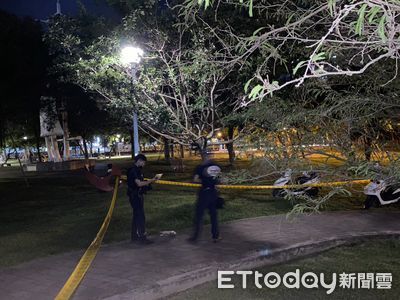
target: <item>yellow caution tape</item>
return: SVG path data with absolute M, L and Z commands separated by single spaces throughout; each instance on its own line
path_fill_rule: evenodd
M 218 185 L 217 187 L 221 189 L 247 189 L 258 190 L 281 189 L 291 189 L 309 187 L 327 187 L 340 186 L 356 184 L 366 184 L 370 182 L 370 180 L 354 180 L 352 181 L 348 181 L 328 182 L 324 183 L 304 184 L 297 184 L 280 186 L 268 185 L 251 185 L 253 186 L 247 185 Z M 188 183 L 168 181 L 164 180 L 159 180 L 154 183 L 165 185 L 185 186 L 190 187 L 199 187 L 202 185 L 198 184 Z
M 89 268 L 92 262 L 96 256 L 109 225 L 115 205 L 118 192 L 119 177 L 117 175 L 115 183 L 113 195 L 108 212 L 95 238 L 87 249 L 72 273 L 54 300 L 59 300 L 70 299 L 73 294 L 76 290 Z M 370 180 L 353 180 L 351 181 L 344 181 L 308 184 L 300 184 L 279 186 L 267 185 L 252 186 L 248 185 L 218 185 L 218 188 L 225 189 L 250 189 L 263 190 L 280 188 L 278 189 L 286 189 L 306 187 L 327 187 L 348 185 L 355 184 L 366 184 L 370 182 Z M 202 184 L 169 181 L 165 180 L 157 180 L 156 184 L 190 187 L 200 187 Z M 121 176 L 121 179 L 127 180 L 127 176 Z
M 216 187 L 223 189 L 252 189 L 257 190 L 280 189 L 291 189 L 307 187 L 329 187 L 349 185 L 363 185 L 368 184 L 371 180 L 353 180 L 349 181 L 343 181 L 331 182 L 308 184 L 297 184 L 280 186 L 268 185 L 219 185 Z M 155 183 L 163 185 L 168 185 L 188 187 L 201 187 L 201 184 L 193 183 L 179 182 L 163 180 L 157 180 Z M 121 179 L 127 180 L 127 176 L 122 176 Z
M 110 222 L 115 205 L 118 192 L 119 178 L 118 176 L 115 182 L 113 195 L 111 203 L 107 214 L 95 238 L 90 245 L 82 257 L 67 281 L 59 292 L 55 299 L 58 300 L 70 299 L 82 280 L 90 266 L 92 262 L 96 256 L 108 227 Z

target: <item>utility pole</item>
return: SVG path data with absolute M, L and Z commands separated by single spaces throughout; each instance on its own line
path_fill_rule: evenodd
M 143 50 L 137 47 L 129 46 L 125 46 L 121 51 L 121 62 L 126 66 L 130 67 L 132 81 L 133 89 L 136 82 L 136 75 L 137 67 L 144 53 Z M 135 109 L 133 112 L 132 121 L 133 125 L 132 126 L 133 141 L 132 142 L 132 156 L 140 153 L 139 137 L 138 130 L 138 117 L 137 112 Z

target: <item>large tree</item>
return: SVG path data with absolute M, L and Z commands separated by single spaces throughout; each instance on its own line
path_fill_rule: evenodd
M 262 53 L 263 62 L 261 63 L 252 83 L 252 89 L 248 99 L 243 99 L 240 105 L 244 106 L 263 98 L 277 90 L 289 85 L 299 86 L 307 79 L 338 75 L 347 76 L 362 74 L 375 64 L 396 64 L 392 77 L 388 81 L 397 76 L 397 63 L 399 56 L 399 27 L 400 3 L 395 0 L 384 1 L 378 0 L 357 0 L 347 1 L 333 0 L 305 1 L 272 1 L 207 0 L 203 1 L 186 1 L 182 9 L 184 15 L 199 15 L 199 4 L 207 9 L 212 5 L 215 9 L 218 17 L 223 17 L 223 13 L 219 16 L 219 12 L 229 9 L 234 4 L 238 9 L 238 18 L 242 17 L 240 11 L 247 10 L 250 18 L 258 20 L 262 17 L 265 22 L 250 36 L 244 35 L 242 31 L 234 28 L 222 28 L 225 33 L 235 40 L 238 50 L 229 62 L 242 64 L 250 57 Z M 282 83 L 277 80 L 277 76 L 272 67 L 277 61 L 285 66 L 293 77 Z M 296 51 L 297 58 L 286 55 L 294 49 L 300 49 L 303 51 Z
M 218 63 L 226 57 L 225 51 L 216 38 L 201 25 L 189 29 L 180 24 L 178 16 L 171 10 L 166 9 L 158 13 L 157 18 L 148 18 L 146 11 L 139 9 L 128 14 L 119 28 L 107 34 L 98 35 L 97 38 L 83 41 L 79 29 L 83 30 L 79 20 L 59 18 L 52 23 L 48 37 L 49 41 L 65 53 L 61 58 L 57 68 L 66 72 L 68 80 L 100 95 L 108 101 L 108 107 L 128 121 L 134 109 L 139 113 L 140 123 L 143 129 L 153 135 L 160 136 L 183 145 L 195 145 L 203 152 L 214 133 L 223 125 L 223 117 L 232 109 L 235 95 L 230 95 L 226 91 L 237 86 L 230 75 L 234 68 L 221 70 Z M 123 66 L 119 59 L 121 47 L 129 42 L 145 48 L 146 56 L 140 65 L 132 66 Z

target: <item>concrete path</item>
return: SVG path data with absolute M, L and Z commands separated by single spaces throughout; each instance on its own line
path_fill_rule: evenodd
M 375 210 L 370 212 L 358 211 L 325 213 L 311 216 L 301 216 L 290 222 L 283 215 L 246 219 L 228 223 L 221 226 L 222 242 L 215 244 L 207 239 L 209 235 L 208 228 L 204 228 L 203 239 L 195 246 L 186 242 L 187 234 L 179 233 L 176 238 L 157 238 L 155 244 L 148 246 L 141 246 L 125 242 L 103 246 L 89 271 L 75 294 L 74 299 L 154 299 L 187 289 L 216 278 L 217 270 L 243 270 L 258 266 L 274 264 L 325 250 L 343 244 L 371 238 L 400 236 L 400 212 L 392 212 Z M 84 251 L 48 257 L 10 268 L 0 269 L 0 299 L 53 299 L 66 280 Z

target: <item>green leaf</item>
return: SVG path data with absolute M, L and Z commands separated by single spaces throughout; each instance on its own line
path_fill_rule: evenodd
M 376 15 L 380 10 L 380 7 L 376 6 L 375 6 L 371 8 L 367 15 L 368 18 L 368 22 L 372 24 L 374 19 Z
M 204 4 L 204 8 L 207 9 L 208 7 L 209 5 L 210 7 L 210 0 L 198 0 L 198 5 L 202 6 L 203 2 Z
M 387 41 L 387 38 L 385 34 L 385 29 L 386 17 L 387 16 L 383 15 L 380 20 L 378 27 L 378 33 L 382 41 L 385 42 Z
M 248 89 L 248 88 L 250 84 L 253 79 L 253 78 L 249 80 L 248 80 L 245 85 L 244 88 L 245 93 L 247 93 Z
M 300 61 L 293 70 L 293 75 L 295 75 L 300 68 L 305 65 L 306 61 Z
M 255 36 L 262 30 L 266 28 L 267 27 L 262 27 L 258 28 L 258 29 L 254 31 L 253 36 Z
M 311 57 L 311 60 L 315 62 L 320 61 L 325 59 L 325 52 L 321 52 L 317 54 L 316 54 Z
M 255 86 L 252 90 L 249 95 L 249 99 L 250 97 L 253 101 L 255 99 L 263 88 L 263 86 L 258 84 L 258 85 Z
M 354 26 L 355 28 L 357 21 L 353 21 L 349 23 L 349 27 L 353 27 Z
M 279 86 L 279 82 L 277 81 L 273 81 L 270 85 L 271 92 L 270 93 L 272 98 L 273 94 L 272 90 L 277 89 Z
M 295 14 L 296 13 L 292 13 L 292 15 L 291 13 L 286 22 L 286 26 L 288 26 L 289 25 L 291 20 Z
M 249 16 L 252 17 L 253 17 L 253 0 L 250 0 L 249 9 Z
M 328 6 L 330 13 L 331 16 L 333 16 L 333 13 L 335 9 L 336 4 L 336 0 L 329 0 L 328 2 Z
M 360 35 L 362 34 L 362 30 L 364 22 L 365 15 L 365 11 L 367 7 L 367 4 L 363 4 L 358 13 L 359 15 L 355 28 L 355 30 L 356 34 Z

